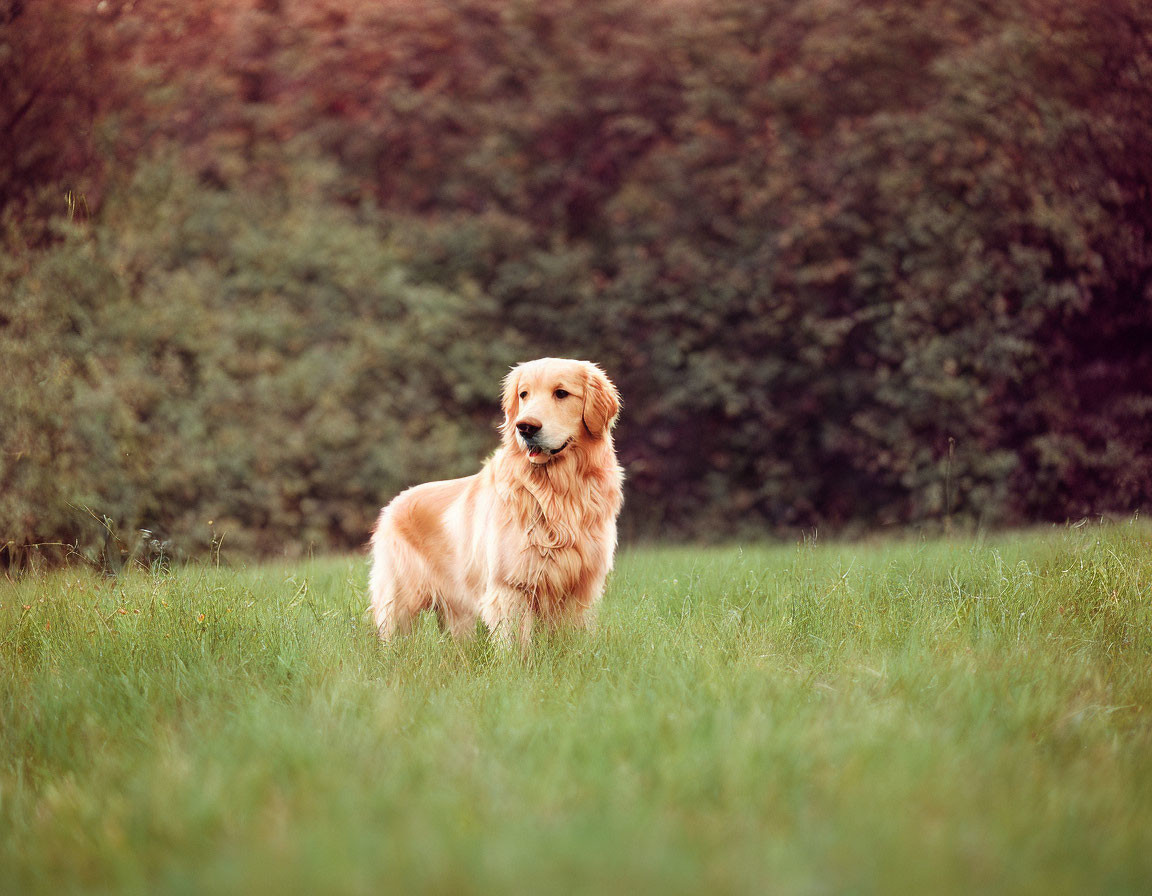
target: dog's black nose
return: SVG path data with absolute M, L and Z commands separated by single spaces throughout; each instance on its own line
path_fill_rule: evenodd
M 541 428 L 542 425 L 527 421 L 521 421 L 516 424 L 516 428 L 521 435 L 526 438 L 530 438 L 537 434 Z

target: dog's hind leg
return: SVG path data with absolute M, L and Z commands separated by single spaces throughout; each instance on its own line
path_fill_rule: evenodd
M 382 539 L 374 540 L 373 550 L 374 560 L 370 578 L 371 611 L 380 639 L 386 640 L 409 631 L 416 615 L 423 607 L 418 591 L 420 578 L 410 574 L 406 560 L 406 547 L 396 539 Z
M 377 631 L 382 640 L 390 640 L 394 635 L 407 633 L 411 627 L 414 615 L 408 608 L 408 602 L 397 591 L 396 583 L 390 581 L 372 589 L 372 603 L 370 608 Z

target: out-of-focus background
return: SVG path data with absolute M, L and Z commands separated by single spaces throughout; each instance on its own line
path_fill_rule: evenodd
M 903 527 L 998 526 L 1136 512 L 1152 503 L 1152 12 L 1145 0 L 902 0 L 448 0 L 442 3 L 389 0 L 0 0 L 0 568 L 50 557 L 209 552 L 296 553 L 362 546 L 380 505 L 410 483 L 473 473 L 496 444 L 498 381 L 514 362 L 548 354 L 596 359 L 618 383 L 626 402 L 616 441 L 629 478 L 624 537 L 708 538 Z

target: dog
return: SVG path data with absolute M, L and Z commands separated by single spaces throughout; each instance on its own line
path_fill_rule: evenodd
M 433 609 L 444 628 L 457 638 L 472 635 L 479 618 L 499 642 L 528 644 L 534 625 L 591 627 L 617 545 L 617 519 L 623 503 L 623 471 L 617 461 L 611 436 L 622 404 L 616 387 L 599 367 L 586 361 L 546 358 L 514 366 L 503 381 L 501 445 L 476 475 L 419 485 L 402 492 L 381 511 L 371 539 L 370 611 L 383 641 L 408 630 L 419 612 Z

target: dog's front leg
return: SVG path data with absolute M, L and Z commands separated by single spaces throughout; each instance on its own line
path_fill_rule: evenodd
M 497 644 L 507 647 L 518 641 L 522 649 L 526 649 L 530 640 L 534 621 L 531 605 L 523 591 L 502 583 L 493 583 L 488 588 L 482 600 L 481 617 Z

